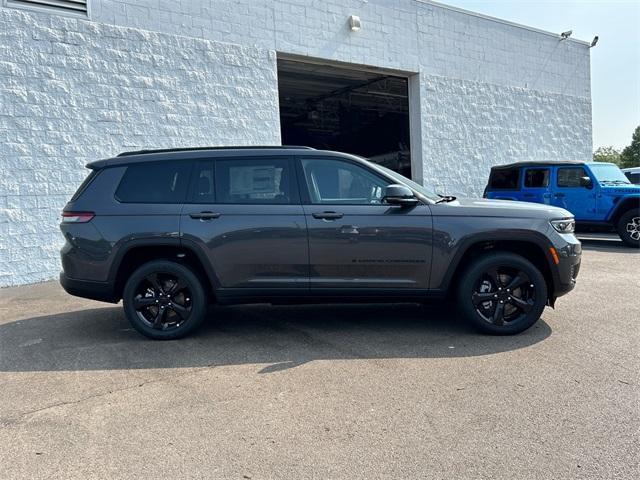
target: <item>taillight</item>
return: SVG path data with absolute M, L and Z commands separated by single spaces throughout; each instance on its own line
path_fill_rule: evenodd
M 62 223 L 84 223 L 88 222 L 95 216 L 93 212 L 62 212 Z

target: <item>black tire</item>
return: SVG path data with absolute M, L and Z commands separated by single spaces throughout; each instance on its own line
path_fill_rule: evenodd
M 481 332 L 496 335 L 513 335 L 526 330 L 538 321 L 547 303 L 547 287 L 543 274 L 530 262 L 521 256 L 507 252 L 495 252 L 484 255 L 472 263 L 463 273 L 457 292 L 458 305 L 465 317 Z
M 133 327 L 141 334 L 151 339 L 166 340 L 182 338 L 196 329 L 205 318 L 207 309 L 207 298 L 200 279 L 187 266 L 163 259 L 146 263 L 137 269 L 127 280 L 123 294 L 124 313 Z
M 617 229 L 619 235 L 622 241 L 628 246 L 636 248 L 640 248 L 640 211 L 636 210 L 629 210 L 622 215 L 618 222 Z

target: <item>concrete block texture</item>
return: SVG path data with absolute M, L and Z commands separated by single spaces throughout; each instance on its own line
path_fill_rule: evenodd
M 58 228 L 61 209 L 89 171 L 83 167 L 87 162 L 114 155 L 124 150 L 181 146 L 239 144 L 280 144 L 275 53 L 265 49 L 145 31 L 44 14 L 36 14 L 5 8 L 0 10 L 0 286 L 24 284 L 53 278 L 60 270 L 58 254 L 63 239 Z

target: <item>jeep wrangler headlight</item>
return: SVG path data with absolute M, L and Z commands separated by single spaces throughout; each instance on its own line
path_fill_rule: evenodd
M 550 223 L 557 232 L 564 233 L 573 233 L 575 230 L 575 221 L 572 217 L 571 219 L 563 219 L 551 220 Z

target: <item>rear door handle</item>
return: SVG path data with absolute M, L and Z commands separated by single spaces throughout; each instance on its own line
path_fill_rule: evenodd
M 312 214 L 313 217 L 317 219 L 330 220 L 334 220 L 339 219 L 343 217 L 343 213 L 331 212 L 317 212 Z
M 190 217 L 194 219 L 207 220 L 216 219 L 220 217 L 220 213 L 216 213 L 208 211 L 203 212 L 196 213 L 192 213 L 191 212 Z

